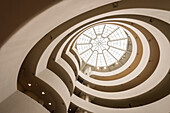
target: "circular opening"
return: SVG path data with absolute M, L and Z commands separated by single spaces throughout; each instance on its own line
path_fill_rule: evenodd
M 77 40 L 76 45 L 78 52 L 80 55 L 80 56 L 85 63 L 91 66 L 98 67 L 105 67 L 109 66 L 113 64 L 119 63 L 121 58 L 126 55 L 127 51 L 128 53 L 127 47 L 128 49 L 128 42 L 129 38 L 125 30 L 121 27 L 114 24 L 99 24 L 101 25 L 96 25 L 90 28 L 89 28 L 80 35 Z

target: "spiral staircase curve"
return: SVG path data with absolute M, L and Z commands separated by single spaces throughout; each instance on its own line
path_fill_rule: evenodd
M 2 43 L 0 51 L 0 61 L 2 65 L 0 67 L 1 74 L 0 99 L 0 112 L 5 113 L 31 113 L 35 112 L 50 113 L 112 113 L 141 113 L 145 112 L 150 113 L 170 113 L 170 84 L 170 61 L 169 57 L 170 53 L 170 43 L 169 45 L 170 35 L 169 31 L 170 27 L 170 14 L 169 1 L 167 0 L 159 1 L 149 0 L 142 0 L 138 1 L 134 0 L 99 0 L 98 2 L 89 0 L 85 1 L 71 0 L 66 1 L 60 1 L 51 5 L 40 13 L 34 16 L 11 35 L 8 40 Z M 123 57 L 122 59 L 123 65 L 115 70 L 105 71 L 99 71 L 96 67 L 87 74 L 84 69 L 90 67 L 84 63 L 76 47 L 76 41 L 82 32 L 91 27 L 103 23 L 109 23 L 120 26 L 126 30 L 131 38 L 131 53 L 125 63 Z

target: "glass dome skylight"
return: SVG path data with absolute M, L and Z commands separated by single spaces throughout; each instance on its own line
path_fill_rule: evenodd
M 76 44 L 78 52 L 85 63 L 86 63 L 92 66 L 98 67 L 102 67 L 109 66 L 119 61 L 124 54 L 126 53 L 127 49 L 128 41 L 128 37 L 126 33 L 123 28 L 113 24 L 100 24 L 102 25 L 97 25 L 93 27 L 88 29 L 79 36 Z

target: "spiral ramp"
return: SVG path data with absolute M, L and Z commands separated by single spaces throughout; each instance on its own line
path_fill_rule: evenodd
M 170 13 L 169 0 L 95 0 L 64 0 L 53 4 L 45 10 L 40 13 L 27 22 L 19 29 L 12 34 L 7 41 L 2 44 L 0 51 L 0 113 L 92 113 L 170 113 L 170 56 L 170 32 Z M 120 59 L 122 66 L 116 69 L 105 71 L 94 69 L 87 74 L 84 69 L 88 67 L 83 61 L 76 48 L 76 41 L 82 32 L 91 27 L 102 23 L 109 23 L 123 27 L 131 38 L 131 46 L 128 58 Z

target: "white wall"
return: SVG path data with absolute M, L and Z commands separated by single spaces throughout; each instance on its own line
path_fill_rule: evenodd
M 49 113 L 49 111 L 40 104 L 26 95 L 20 92 L 21 91 L 17 91 L 15 92 L 1 103 L 0 104 L 0 113 Z
M 60 95 L 64 102 L 67 108 L 69 107 L 70 101 L 70 94 L 68 89 L 64 83 L 56 74 L 51 71 L 47 69 L 43 70 L 43 71 L 39 73 L 37 77 L 45 82 L 49 85 Z

